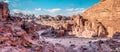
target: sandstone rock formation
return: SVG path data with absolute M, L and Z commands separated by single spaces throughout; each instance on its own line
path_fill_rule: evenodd
M 83 19 L 85 18 L 79 15 L 74 16 L 71 18 L 73 18 L 71 22 L 70 23 L 72 22 L 72 26 L 73 24 L 72 29 L 72 33 L 76 35 L 74 36 L 80 37 L 84 37 L 88 38 L 95 37 L 107 37 L 107 31 L 103 24 L 100 22 L 96 21 L 92 22 L 87 19 Z
M 3 2 L 0 2 L 0 20 L 5 21 L 3 20 L 7 20 L 6 19 L 9 14 L 8 4 Z
M 63 30 L 65 32 L 63 34 L 69 35 L 73 35 L 77 37 L 83 37 L 87 38 L 96 37 L 107 37 L 108 34 L 106 29 L 102 23 L 96 20 L 94 20 L 94 22 L 89 21 L 88 19 L 83 19 L 85 18 L 80 15 L 76 15 L 72 16 L 69 20 L 62 20 L 62 16 L 58 15 L 60 18 L 60 20 L 58 17 L 59 20 L 48 21 L 44 20 L 46 21 L 42 20 L 42 22 L 40 19 L 40 24 L 42 24 L 50 26 L 54 28 L 55 29 L 59 30 Z M 59 34 L 60 33 L 56 34 L 59 35 Z
M 115 32 L 120 32 L 120 27 L 119 29 L 120 23 L 120 15 L 119 17 L 120 13 L 120 8 L 119 10 L 120 6 L 120 0 L 100 0 L 102 1 L 98 3 L 93 6 L 83 13 L 82 16 L 86 19 L 91 20 L 89 21 L 94 22 L 94 20 L 98 20 L 97 21 L 102 23 L 106 28 L 109 34 L 108 37 L 112 37 Z
M 34 23 L 36 22 L 30 21 L 24 21 L 23 18 L 15 17 L 9 15 L 9 10 L 7 4 L 7 3 L 0 2 L 0 52 L 56 52 L 54 51 L 59 50 L 59 52 L 60 52 L 62 51 L 58 48 L 56 48 L 60 46 L 54 47 L 57 46 L 50 43 L 43 41 L 41 39 L 37 33 L 36 31 L 39 30 L 47 28 L 49 26 L 43 26 L 39 24 Z M 39 25 L 39 29 L 38 27 Z

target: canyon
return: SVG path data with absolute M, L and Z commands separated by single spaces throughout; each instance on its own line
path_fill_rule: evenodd
M 8 6 L 8 4 L 3 2 L 0 2 L 0 52 L 120 52 L 120 16 L 119 18 L 120 12 L 120 0 L 101 0 L 101 1 L 90 8 L 80 15 L 81 14 L 70 16 L 66 16 L 58 15 L 54 17 L 47 15 L 40 15 L 39 17 L 35 18 L 34 15 L 29 16 L 22 14 L 17 14 L 11 15 Z M 22 18 L 25 17 L 27 18 Z M 32 18 L 29 18 L 30 17 Z

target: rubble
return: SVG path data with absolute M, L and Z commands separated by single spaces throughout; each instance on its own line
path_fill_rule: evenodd
M 112 38 L 115 39 L 120 39 L 120 32 L 116 32 L 113 36 Z
M 100 40 L 95 42 L 91 42 L 87 45 L 81 46 L 78 50 L 78 52 L 119 52 L 120 51 L 119 47 L 120 49 L 120 42 L 117 42 L 120 40 L 109 39 L 111 40 L 106 40 L 104 41 Z

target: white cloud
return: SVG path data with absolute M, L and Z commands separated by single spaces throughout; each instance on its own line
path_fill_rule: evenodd
M 70 9 L 66 9 L 66 10 L 69 15 L 81 14 L 87 9 L 83 8 L 68 8 Z
M 84 12 L 86 9 L 84 8 L 77 8 L 75 9 L 76 13 L 80 13 L 80 14 Z
M 70 9 L 66 9 L 66 11 L 70 11 L 69 12 L 74 10 L 74 8 L 68 8 Z
M 20 13 L 21 11 L 22 10 L 15 9 L 11 10 L 15 13 Z
M 21 3 L 17 3 L 22 1 L 16 0 L 12 1 L 14 0 L 9 0 L 10 4 L 8 5 L 13 8 L 17 8 L 18 6 L 21 7 L 22 6 Z
M 75 10 L 85 10 L 85 8 L 75 8 Z
M 3 0 L 3 2 L 8 3 L 10 1 L 8 0 Z
M 19 13 L 28 14 L 36 14 L 42 10 L 39 8 L 36 9 L 36 7 L 34 10 L 30 10 L 26 9 L 25 10 L 15 9 L 11 10 L 15 13 Z
M 41 8 L 35 8 L 35 11 L 41 11 Z
M 26 10 L 14 9 L 12 10 L 13 13 L 23 13 L 23 14 L 35 14 L 35 15 L 40 15 L 40 14 L 48 14 L 53 16 L 58 15 L 58 14 L 67 15 L 67 16 L 76 15 L 76 14 L 81 14 L 86 10 L 85 8 L 68 8 L 68 9 L 63 10 L 59 8 L 54 8 L 54 9 L 41 9 L 41 8 L 36 8 L 32 10 L 25 9 Z M 62 10 L 62 11 L 61 10 Z M 61 12 L 60 11 L 61 11 Z
M 51 13 L 55 13 L 61 11 L 61 9 L 59 8 L 56 8 L 52 9 L 44 9 L 47 11 Z
M 34 12 L 27 10 L 25 10 L 13 9 L 14 14 L 15 13 L 19 13 L 30 14 L 34 14 Z

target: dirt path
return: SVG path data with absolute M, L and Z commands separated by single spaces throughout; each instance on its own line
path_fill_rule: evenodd
M 65 46 L 65 47 L 69 47 L 71 45 L 76 45 L 74 46 L 78 47 L 82 45 L 89 45 L 87 44 L 91 41 L 104 40 L 109 39 L 107 38 L 96 38 L 98 39 L 93 38 L 89 39 L 91 38 L 62 38 L 64 37 L 60 38 L 56 38 L 44 37 L 40 36 L 40 38 L 44 41 L 46 41 L 54 44 L 58 43 Z M 43 30 L 38 32 L 40 33 L 38 34 L 40 34 L 45 31 Z
M 93 39 L 81 38 L 52 38 L 44 37 L 45 41 L 47 41 L 54 44 L 58 43 L 64 45 L 65 47 L 69 47 L 70 45 L 74 45 L 80 47 L 78 46 L 85 45 L 89 45 L 87 44 L 91 41 L 103 40 L 106 40 L 108 38 L 104 38 L 100 39 L 101 38 L 97 39 Z

